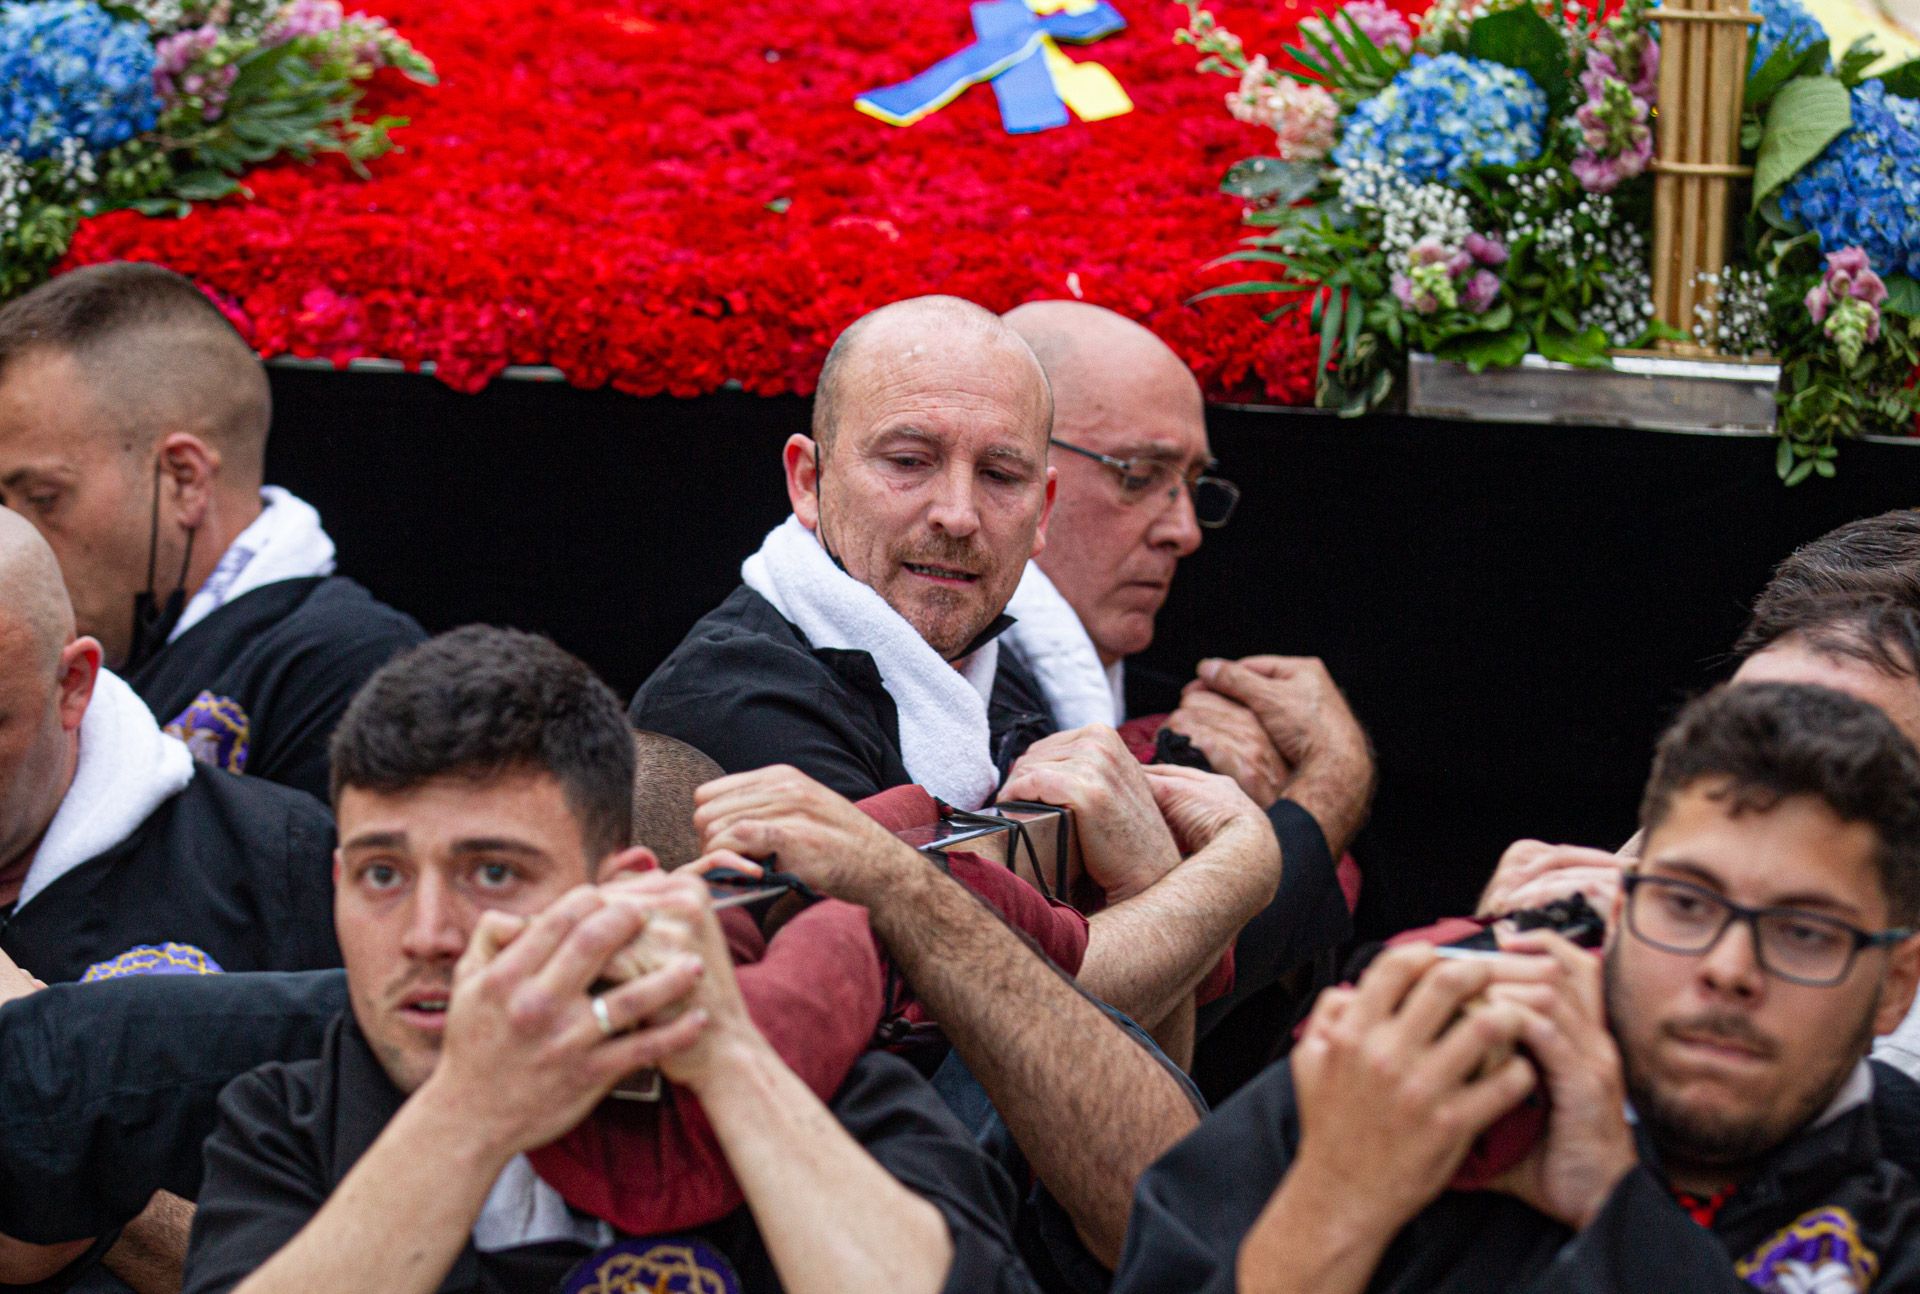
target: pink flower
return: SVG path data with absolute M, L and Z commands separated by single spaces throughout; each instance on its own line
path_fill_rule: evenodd
M 1852 246 L 1828 254 L 1827 258 L 1829 280 L 1837 272 L 1852 276 L 1869 269 L 1869 259 L 1863 247 Z
M 1477 233 L 1469 233 L 1465 241 L 1465 249 L 1476 261 L 1485 266 L 1497 266 L 1506 262 L 1509 256 L 1509 251 L 1497 235 L 1483 236 Z
M 1656 98 L 1658 74 L 1660 62 L 1660 45 L 1649 35 L 1642 41 L 1639 53 L 1640 75 L 1630 88 L 1635 96 L 1650 103 Z
M 1872 269 L 1865 269 L 1854 277 L 1851 287 L 1851 294 L 1855 299 L 1859 299 L 1876 308 L 1885 301 L 1888 294 L 1883 280 Z
M 1437 238 L 1422 238 L 1410 248 L 1408 254 L 1410 262 L 1415 265 L 1436 264 L 1448 262 L 1453 255 Z
M 1476 272 L 1464 290 L 1461 300 L 1467 311 L 1476 314 L 1482 314 L 1491 306 L 1501 287 L 1499 279 L 1490 270 L 1482 269 Z
M 1571 169 L 1586 191 L 1594 193 L 1608 193 L 1625 178 L 1617 159 L 1583 152 L 1574 158 L 1570 164 Z
M 1817 285 L 1807 292 L 1804 302 L 1812 321 L 1817 324 L 1825 321 L 1830 305 L 1828 290 L 1822 285 Z
M 1341 10 L 1376 46 L 1384 50 L 1391 48 L 1404 55 L 1411 52 L 1413 41 L 1412 31 L 1403 15 L 1381 0 L 1349 0 Z

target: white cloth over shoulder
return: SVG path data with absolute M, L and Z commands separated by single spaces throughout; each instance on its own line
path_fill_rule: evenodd
M 569 1242 L 597 1249 L 612 1244 L 616 1236 L 610 1224 L 572 1211 L 557 1190 L 539 1178 L 524 1153 L 510 1160 L 484 1201 L 471 1233 L 475 1250 L 486 1254 L 542 1243 Z
M 169 643 L 227 603 L 266 585 L 287 580 L 331 575 L 336 568 L 336 547 L 323 528 L 318 513 L 312 506 L 280 487 L 262 487 L 263 511 L 230 545 L 206 581 L 187 603 L 169 638 Z
M 1038 565 L 1030 560 L 1007 609 L 1017 620 L 1002 639 L 1035 676 L 1055 722 L 1064 731 L 1095 724 L 1118 727 L 1124 720 L 1124 704 L 1114 684 L 1119 675 L 1102 665 L 1098 651 L 1074 609 Z
M 812 532 L 791 514 L 742 565 L 742 581 L 765 599 L 817 648 L 865 651 L 871 655 L 898 710 L 901 757 L 914 781 L 944 802 L 969 811 L 985 805 L 998 785 L 998 775 L 992 758 L 987 706 L 998 662 L 999 642 L 989 642 L 957 667 L 947 662 L 879 594 L 838 568 Z
M 123 843 L 164 802 L 185 788 L 194 776 L 194 760 L 183 743 L 163 733 L 145 703 L 117 676 L 102 668 L 81 725 L 75 775 L 31 862 L 16 903 L 21 908 L 63 875 Z

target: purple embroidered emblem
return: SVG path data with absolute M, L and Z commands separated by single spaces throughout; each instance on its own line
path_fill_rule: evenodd
M 1822 1208 L 1805 1214 L 1735 1265 L 1735 1274 L 1755 1287 L 1776 1294 L 1862 1294 L 1869 1289 L 1880 1267 L 1877 1256 L 1862 1243 L 1857 1223 L 1844 1208 Z
M 205 764 L 236 774 L 244 773 L 249 751 L 250 721 L 246 711 L 234 700 L 203 690 L 181 713 L 165 725 L 165 731 L 185 743 L 195 758 Z
M 742 1288 L 737 1274 L 724 1254 L 700 1239 L 684 1236 L 623 1240 L 588 1257 L 577 1266 L 562 1286 L 562 1294 L 741 1294 Z
M 191 945 L 171 941 L 158 946 L 138 945 L 113 958 L 94 964 L 81 976 L 80 983 L 87 983 L 139 975 L 210 975 L 223 973 L 219 964 L 205 952 Z

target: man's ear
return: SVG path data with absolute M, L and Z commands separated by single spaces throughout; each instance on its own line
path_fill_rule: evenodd
M 794 513 L 806 528 L 817 531 L 819 512 L 820 451 L 817 443 L 809 436 L 796 433 L 786 443 L 783 453 L 783 462 L 790 503 Z
M 635 846 L 611 855 L 601 864 L 596 877 L 597 883 L 605 883 L 646 873 L 661 870 L 661 865 L 656 854 L 647 846 Z
M 66 645 L 59 657 L 58 704 L 62 728 L 68 732 L 76 732 L 80 726 L 92 697 L 101 667 L 103 652 L 98 640 L 82 635 Z
M 1908 1015 L 1920 983 L 1920 934 L 1915 934 L 1895 945 L 1889 951 L 1888 969 L 1874 1020 L 1875 1036 L 1884 1036 L 1895 1031 Z
M 1037 528 L 1030 558 L 1039 556 L 1046 547 L 1048 525 L 1055 504 L 1057 489 L 1057 469 L 1049 464 L 1046 469 L 1045 499 L 1041 516 Z
M 183 530 L 195 531 L 206 523 L 217 483 L 221 460 L 219 452 L 197 436 L 186 432 L 173 432 L 162 437 L 157 444 L 158 468 L 163 477 L 163 498 L 169 501 L 172 520 Z

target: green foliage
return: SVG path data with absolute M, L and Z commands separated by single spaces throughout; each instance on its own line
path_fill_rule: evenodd
M 1806 309 L 1804 296 L 1820 279 L 1823 264 L 1817 243 L 1799 237 L 1780 243 L 1774 258 L 1779 270 L 1768 297 L 1781 343 L 1782 375 L 1777 399 L 1780 446 L 1775 464 L 1784 483 L 1795 486 L 1812 476 L 1834 477 L 1839 441 L 1866 435 L 1905 432 L 1920 412 L 1920 392 L 1907 385 L 1920 361 L 1920 287 L 1900 275 L 1888 279 L 1889 296 L 1881 306 L 1880 340 L 1865 346 L 1851 365 Z
M 1920 58 L 1914 58 L 1896 65 L 1879 76 L 1887 92 L 1905 98 L 1920 98 Z
M 1525 4 L 1484 15 L 1470 25 L 1466 51 L 1472 57 L 1499 63 L 1526 72 L 1546 95 L 1552 116 L 1559 117 L 1572 110 L 1575 86 L 1570 74 L 1570 59 L 1567 41 L 1558 27 L 1541 16 L 1531 5 Z
M 1752 202 L 1757 205 L 1819 156 L 1826 146 L 1851 126 L 1851 100 L 1846 86 L 1836 77 L 1799 77 L 1786 83 L 1772 99 L 1755 164 Z
M 1254 157 L 1237 162 L 1228 170 L 1221 184 L 1222 191 L 1254 203 L 1292 204 L 1310 195 L 1321 184 L 1322 170 L 1319 166 L 1271 157 Z

